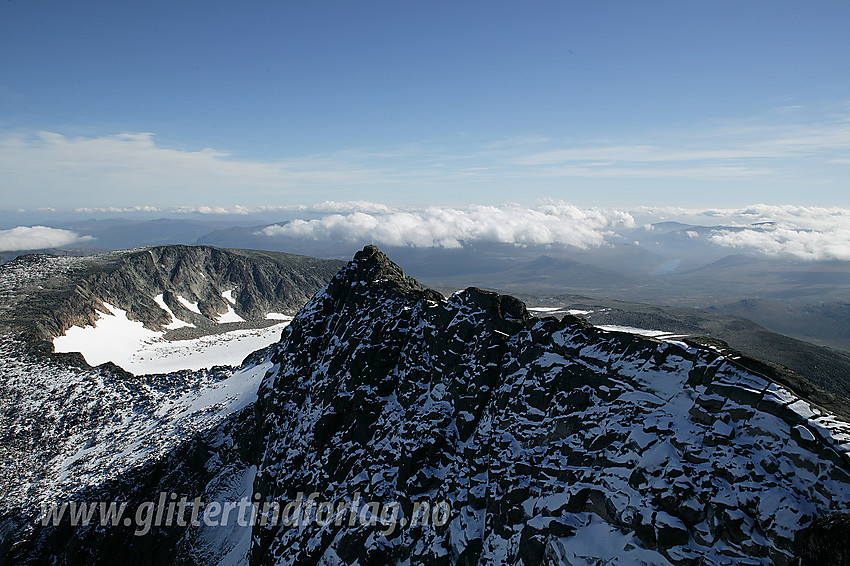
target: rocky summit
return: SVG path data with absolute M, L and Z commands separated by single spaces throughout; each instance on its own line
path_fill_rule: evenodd
M 77 485 L 76 492 L 52 493 L 52 483 L 41 484 L 41 499 L 152 501 L 163 491 L 210 500 L 248 496 L 261 510 L 271 502 L 295 501 L 304 494 L 357 507 L 357 500 L 395 502 L 406 518 L 425 501 L 445 512 L 441 520 L 400 522 L 394 530 L 381 521 L 317 520 L 294 526 L 283 521 L 211 527 L 201 524 L 157 526 L 141 537 L 129 526 L 44 525 L 25 501 L 3 516 L 1 550 L 7 563 L 248 564 L 482 564 L 792 564 L 838 556 L 847 549 L 840 535 L 850 503 L 850 424 L 783 387 L 748 363 L 705 345 L 653 339 L 595 328 L 580 317 L 532 318 L 520 300 L 471 287 L 446 298 L 419 285 L 375 247 L 366 247 L 301 309 L 275 346 L 214 382 L 219 388 L 236 379 L 227 409 L 203 426 L 203 419 L 192 418 L 193 429 L 174 434 L 187 410 L 158 411 L 156 425 L 144 430 L 147 443 L 166 433 L 172 441 L 150 458 L 143 453 L 120 473 L 73 484 L 75 466 L 65 467 L 62 485 Z M 98 458 L 135 443 L 130 426 L 114 439 L 100 438 L 84 450 Z M 121 441 L 111 452 L 100 445 Z

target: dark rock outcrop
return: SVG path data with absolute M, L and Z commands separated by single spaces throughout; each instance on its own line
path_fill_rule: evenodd
M 846 565 L 850 564 L 850 514 L 843 513 L 817 518 L 805 529 L 798 534 L 796 542 L 800 566 Z
M 274 359 L 281 368 L 262 385 L 256 411 L 265 417 L 259 435 L 267 443 L 254 488 L 268 501 L 289 500 L 299 492 L 317 491 L 333 502 L 360 493 L 411 508 L 417 500 L 450 501 L 453 519 L 448 525 L 401 529 L 382 539 L 378 527 L 307 526 L 295 531 L 286 527 L 256 527 L 251 561 L 256 564 L 340 562 L 379 563 L 476 563 L 569 563 L 585 537 L 597 538 L 596 559 L 618 556 L 651 562 L 786 563 L 792 559 L 794 534 L 814 516 L 850 505 L 847 455 L 826 427 L 830 417 L 720 352 L 596 329 L 579 317 L 533 320 L 518 300 L 472 288 L 446 299 L 419 287 L 374 247 L 365 248 L 295 319 L 285 332 Z M 363 540 L 381 541 L 363 548 Z

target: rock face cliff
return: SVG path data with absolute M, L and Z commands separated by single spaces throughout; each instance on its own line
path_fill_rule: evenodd
M 418 502 L 448 502 L 447 520 L 388 529 L 379 523 L 318 521 L 296 527 L 270 523 L 243 530 L 170 526 L 136 538 L 128 528 L 41 527 L 22 507 L 2 524 L 5 557 L 10 562 L 204 564 L 638 564 L 788 564 L 803 541 L 807 550 L 828 548 L 817 537 L 833 527 L 827 518 L 850 507 L 850 425 L 793 394 L 757 372 L 711 348 L 599 330 L 578 317 L 533 319 L 517 299 L 471 288 L 447 298 L 423 288 L 374 247 L 366 247 L 306 304 L 271 349 L 222 382 L 240 378 L 247 396 L 209 426 L 186 433 L 155 458 L 142 458 L 123 474 L 60 496 L 137 502 L 151 500 L 162 490 L 209 498 L 251 493 L 258 504 L 296 500 L 299 493 L 318 493 L 321 501 L 396 501 L 406 517 Z
M 203 246 L 168 245 L 107 253 L 83 257 L 61 257 L 42 255 L 22 256 L 0 267 L 0 326 L 30 342 L 48 341 L 64 333 L 70 326 L 92 325 L 105 310 L 104 301 L 126 311 L 129 319 L 142 322 L 148 329 L 161 330 L 174 322 L 174 316 L 202 331 L 216 327 L 222 315 L 232 309 L 241 319 L 260 322 L 268 312 L 292 314 L 335 274 L 344 263 L 276 252 L 222 249 Z
M 374 248 L 367 248 L 303 309 L 286 331 L 273 359 L 280 367 L 262 383 L 256 410 L 265 417 L 260 436 L 267 440 L 254 488 L 266 498 L 287 500 L 299 492 L 319 491 L 333 500 L 358 492 L 401 502 L 408 510 L 413 500 L 451 501 L 453 520 L 443 528 L 401 529 L 390 537 L 379 537 L 374 528 L 256 529 L 251 559 L 258 564 L 337 563 L 572 563 L 587 554 L 607 561 L 619 556 L 624 563 L 684 563 L 701 558 L 709 563 L 783 563 L 791 557 L 795 533 L 815 516 L 846 509 L 850 501 L 847 426 L 713 350 L 598 330 L 578 318 L 531 320 L 522 302 L 473 288 L 444 299 L 418 286 Z

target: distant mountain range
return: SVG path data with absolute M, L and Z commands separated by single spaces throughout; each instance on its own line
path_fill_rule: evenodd
M 770 256 L 710 244 L 710 234 L 717 229 L 734 232 L 738 226 L 709 227 L 666 221 L 653 224 L 650 230 L 642 228 L 624 232 L 603 245 L 587 249 L 561 246 L 520 246 L 491 243 L 465 243 L 459 248 L 382 247 L 420 280 L 432 286 L 461 288 L 471 285 L 516 294 L 544 296 L 571 294 L 600 299 L 622 300 L 664 306 L 696 307 L 752 319 L 770 330 L 850 353 L 848 305 L 850 294 L 850 261 L 803 260 L 792 256 Z M 257 224 L 258 218 L 229 217 L 225 219 L 159 219 L 143 221 L 117 219 L 59 223 L 54 226 L 94 237 L 81 245 L 45 252 L 78 255 L 131 247 L 170 244 L 197 244 L 226 248 L 270 250 L 338 260 L 348 258 L 368 242 L 306 239 L 267 235 L 263 230 L 271 224 Z M 0 252 L 0 262 L 11 260 L 21 252 Z

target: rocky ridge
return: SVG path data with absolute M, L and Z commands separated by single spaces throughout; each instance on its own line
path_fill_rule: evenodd
M 73 326 L 86 326 L 96 322 L 101 313 L 110 313 L 103 303 L 108 303 L 126 311 L 129 319 L 142 322 L 150 330 L 163 330 L 177 318 L 193 325 L 193 329 L 171 330 L 173 336 L 183 338 L 237 327 L 273 324 L 263 318 L 270 312 L 292 314 L 335 274 L 344 263 L 276 252 L 222 249 L 202 246 L 165 245 L 79 257 L 60 257 L 35 254 L 22 256 L 0 267 L 0 326 L 30 343 L 49 341 Z M 231 309 L 248 323 L 219 324 L 217 320 Z M 163 302 L 171 312 L 164 310 Z
M 446 525 L 404 526 L 385 536 L 378 525 L 257 526 L 245 533 L 173 527 L 154 530 L 150 536 L 134 538 L 128 529 L 41 527 L 21 518 L 1 523 L 8 562 L 207 564 L 225 559 L 252 564 L 571 564 L 599 563 L 790 564 L 803 539 L 812 550 L 824 547 L 799 533 L 850 507 L 850 425 L 721 352 L 706 347 L 600 330 L 579 317 L 533 319 L 518 299 L 471 288 L 447 298 L 420 286 L 374 247 L 367 247 L 302 309 L 268 353 L 241 368 L 262 384 L 230 399 L 235 408 L 210 425 L 190 432 L 155 458 L 141 458 L 121 476 L 87 484 L 62 497 L 143 501 L 166 489 L 194 497 L 257 492 L 261 501 L 291 501 L 298 492 L 319 492 L 324 500 L 340 501 L 360 492 L 365 500 L 398 501 L 408 513 L 414 500 L 449 501 L 452 516 Z
M 256 529 L 251 560 L 256 564 L 355 563 L 538 564 L 580 561 L 586 537 L 607 541 L 593 550 L 628 563 L 725 563 L 787 563 L 792 558 L 795 533 L 817 516 L 847 509 L 850 499 L 850 426 L 790 394 L 787 390 L 712 350 L 599 330 L 577 317 L 532 319 L 520 301 L 472 288 L 445 299 L 411 281 L 376 248 L 367 248 L 303 309 L 287 329 L 273 359 L 281 367 L 263 381 L 256 410 L 267 418 L 260 437 L 268 439 L 254 489 L 271 500 L 313 490 L 338 497 L 357 492 L 400 501 L 406 509 L 414 498 L 451 501 L 454 520 L 442 529 L 401 530 L 390 538 L 380 538 L 374 530 L 312 526 L 294 533 L 285 529 Z

